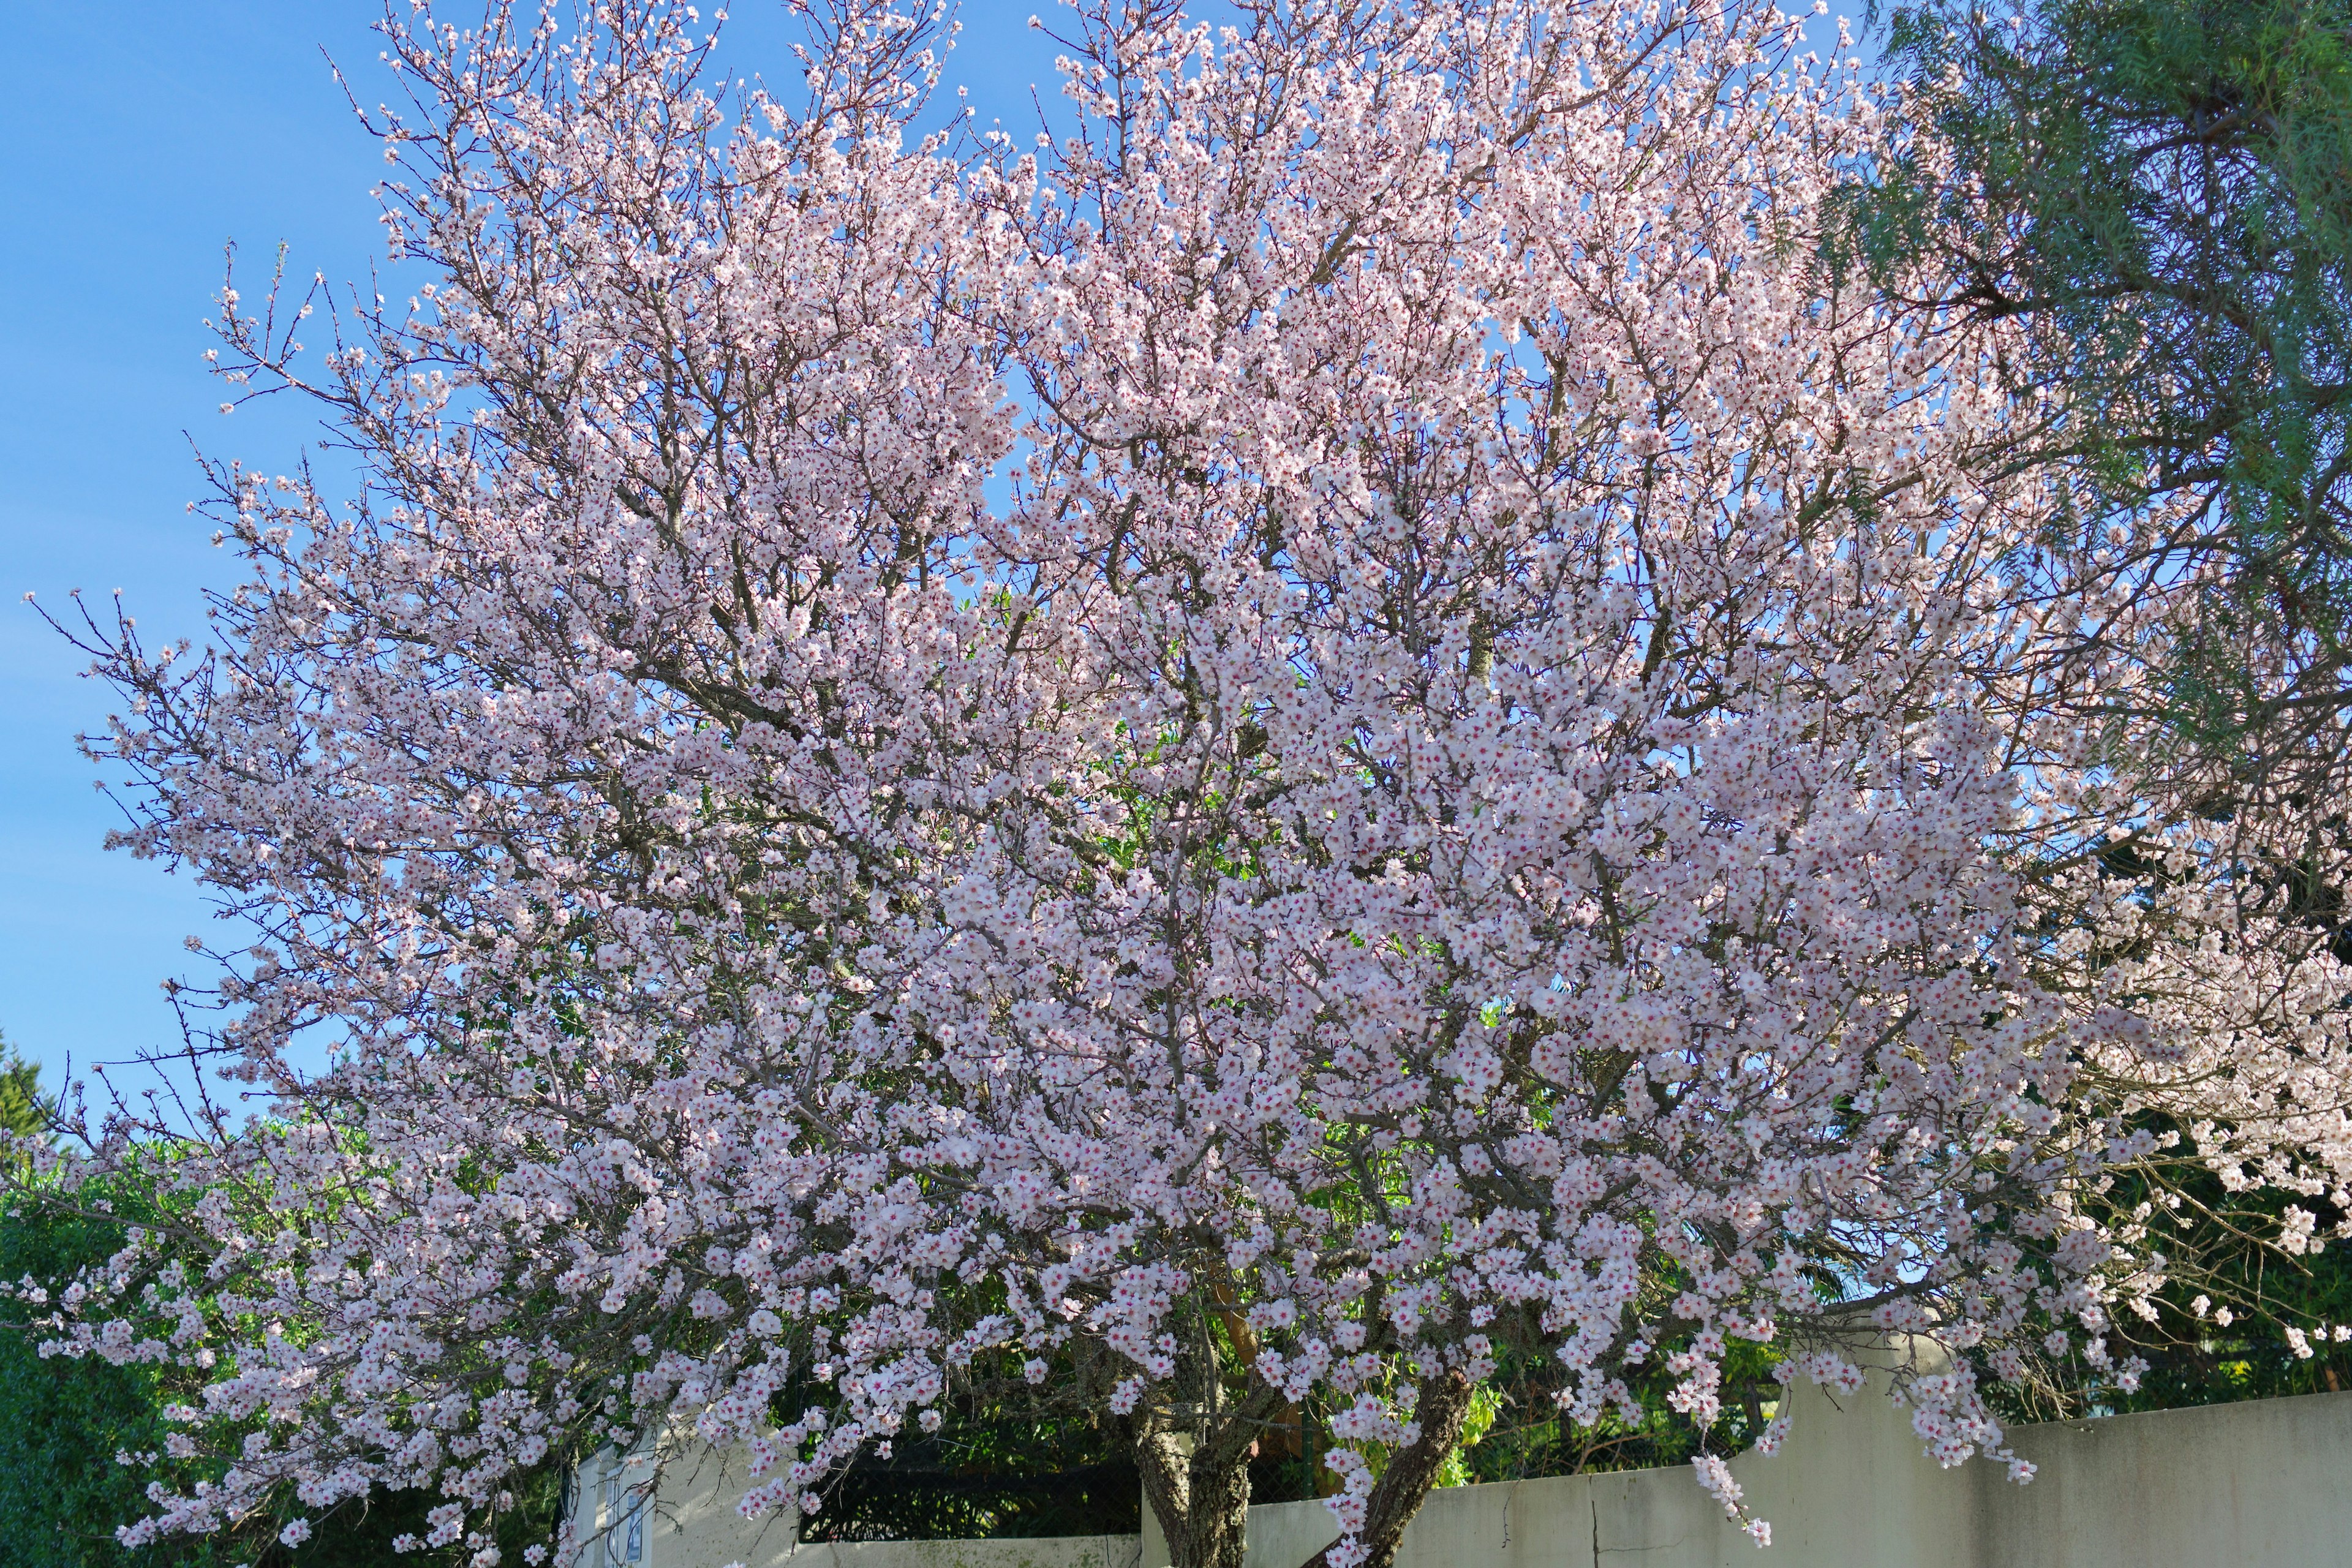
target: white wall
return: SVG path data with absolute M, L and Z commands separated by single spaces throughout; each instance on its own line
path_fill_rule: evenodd
M 2011 1434 L 2015 1449 L 2040 1469 L 2023 1488 L 1981 1460 L 1947 1472 L 1924 1457 L 1906 1411 L 1889 1404 L 1881 1373 L 1841 1412 L 1818 1390 L 1796 1392 L 1794 1430 L 1781 1454 L 1731 1461 L 1754 1511 L 1773 1524 L 1773 1545 L 1761 1552 L 1699 1488 L 1688 1467 L 1456 1488 L 1433 1493 L 1403 1538 L 1399 1568 L 2352 1568 L 2352 1393 L 2023 1427 Z M 761 1534 L 732 1514 L 744 1480 L 714 1461 L 665 1477 L 647 1568 L 1163 1568 L 1170 1559 L 1147 1510 L 1146 1535 L 1032 1542 L 913 1542 L 794 1546 L 782 1521 Z M 1296 1568 L 1336 1534 L 1321 1503 L 1265 1505 L 1251 1510 L 1248 1568 Z

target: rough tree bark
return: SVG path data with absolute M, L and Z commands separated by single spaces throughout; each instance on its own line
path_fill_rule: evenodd
M 1444 1464 L 1458 1443 L 1470 1405 L 1474 1386 L 1470 1379 L 1459 1370 L 1449 1370 L 1422 1380 L 1415 1414 L 1421 1430 L 1415 1443 L 1391 1456 L 1370 1493 L 1361 1540 L 1367 1553 L 1360 1568 L 1391 1568 L 1404 1529 L 1421 1507 Z M 1331 1568 L 1328 1547 L 1309 1559 L 1301 1568 Z
M 1136 1447 L 1145 1495 L 1168 1542 L 1173 1568 L 1242 1568 L 1245 1552 L 1246 1517 L 1250 1500 L 1249 1460 L 1254 1427 L 1279 1403 L 1271 1391 L 1260 1388 L 1244 1396 L 1205 1440 L 1187 1447 L 1185 1434 L 1157 1424 L 1139 1427 Z
M 1283 1416 L 1287 1406 L 1276 1393 L 1261 1385 L 1221 1411 L 1208 1439 L 1187 1447 L 1192 1435 L 1165 1421 L 1138 1420 L 1135 1445 L 1146 1499 L 1168 1543 L 1171 1568 L 1244 1568 L 1250 1490 L 1248 1464 L 1258 1430 Z M 1413 1444 L 1391 1456 L 1370 1496 L 1362 1540 L 1368 1552 L 1361 1568 L 1391 1568 L 1404 1530 L 1425 1499 L 1441 1468 L 1459 1442 L 1475 1386 L 1464 1373 L 1450 1370 L 1422 1380 L 1415 1411 L 1421 1432 Z M 1328 1548 L 1300 1568 L 1331 1568 Z

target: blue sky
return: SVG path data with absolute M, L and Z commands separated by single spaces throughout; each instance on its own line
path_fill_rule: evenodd
M 55 612 L 77 587 L 100 602 L 118 587 L 145 632 L 159 639 L 202 631 L 204 587 L 231 581 L 231 564 L 184 508 L 199 490 L 190 444 L 283 472 L 316 425 L 291 403 L 264 402 L 224 419 L 201 360 L 226 240 L 236 239 L 250 270 L 284 241 L 293 274 L 361 277 L 379 252 L 372 184 L 382 170 L 380 149 L 359 132 L 326 64 L 331 53 L 368 93 L 378 76 L 374 0 L 115 0 L 115 4 L 0 5 L 0 47 L 20 65 L 0 110 L 0 1028 L 57 1082 L 67 1061 L 122 1060 L 177 1038 L 160 982 L 188 971 L 183 938 L 207 926 L 209 909 L 189 880 L 100 847 L 121 814 L 91 787 L 97 772 L 75 749 L 76 731 L 103 727 L 110 693 L 78 674 L 85 662 L 19 601 L 30 590 Z M 1024 129 L 1029 82 L 1050 84 L 1052 49 L 1024 25 L 1041 0 L 978 0 L 962 7 L 966 32 L 954 61 L 982 114 Z M 772 0 L 737 0 L 729 55 L 743 68 L 778 69 L 788 29 Z
M 282 237 L 309 262 L 349 276 L 373 249 L 373 150 L 350 130 L 318 48 L 372 61 L 362 7 L 331 0 L 306 4 L 15 5 L 0 9 L 0 46 L 20 63 L 0 111 L 0 1029 L 54 1072 L 66 1060 L 121 1059 L 175 1036 L 158 983 L 182 967 L 181 937 L 202 927 L 207 910 L 188 881 L 100 848 L 114 810 L 92 790 L 93 770 L 72 745 L 77 730 L 103 724 L 108 693 L 76 674 L 82 661 L 17 600 L 28 589 L 59 609 L 74 587 L 102 596 L 119 586 L 144 626 L 163 636 L 202 626 L 201 585 L 222 581 L 227 565 L 183 507 L 196 490 L 188 439 L 281 460 L 301 437 L 293 410 L 223 421 L 202 369 L 203 331 L 226 237 L 262 250 Z
M 153 640 L 202 632 L 204 588 L 231 581 L 231 562 L 208 545 L 209 528 L 184 510 L 199 488 L 190 446 L 283 472 L 316 426 L 291 403 L 263 402 L 224 419 L 201 360 L 226 240 L 237 241 L 251 270 L 284 242 L 291 274 L 359 278 L 379 253 L 372 184 L 382 170 L 379 148 L 358 131 L 326 62 L 331 54 L 370 100 L 380 93 L 373 0 L 126 0 L 0 5 L 0 47 L 19 63 L 0 108 L 0 1028 L 58 1083 L 67 1062 L 123 1061 L 177 1038 L 161 982 L 188 973 L 183 938 L 207 926 L 208 906 L 189 880 L 100 847 L 120 813 L 91 787 L 97 771 L 76 752 L 75 732 L 104 726 L 110 692 L 78 674 L 84 661 L 18 599 L 29 590 L 58 612 L 79 587 L 101 606 L 116 588 Z M 1055 100 L 1051 46 L 1024 25 L 1051 0 L 967 0 L 951 79 L 970 86 L 981 119 L 1031 130 L 1030 83 Z M 736 68 L 779 71 L 789 29 L 773 0 L 737 0 L 727 54 Z

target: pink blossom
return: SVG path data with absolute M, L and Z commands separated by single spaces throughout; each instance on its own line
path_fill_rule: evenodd
M 1258 20 L 1228 37 L 1159 12 L 1082 5 L 1066 89 L 1085 132 L 1040 153 L 919 132 L 938 35 L 853 0 L 821 26 L 803 98 L 708 97 L 688 17 L 660 3 L 565 36 L 497 6 L 482 30 L 385 21 L 410 105 L 388 121 L 387 243 L 433 278 L 406 304 L 313 294 L 333 348 L 315 364 L 290 348 L 291 296 L 221 294 L 222 373 L 317 395 L 364 460 L 367 491 L 339 501 L 311 474 L 220 468 L 215 520 L 250 567 L 205 648 L 146 647 L 127 619 L 82 634 L 129 707 L 98 750 L 138 781 L 125 847 L 192 869 L 260 934 L 220 960 L 203 1050 L 272 1110 L 183 1141 L 205 1277 L 146 1286 L 160 1240 L 62 1291 L 48 1351 L 202 1371 L 187 1427 L 226 1468 L 132 1530 L 217 1530 L 294 1484 L 312 1508 L 388 1486 L 436 1490 L 430 1547 L 457 1543 L 520 1467 L 678 1431 L 761 1445 L 744 1512 L 820 1504 L 828 1477 L 975 1385 L 1129 1413 L 1155 1465 L 1181 1434 L 1238 1465 L 1262 1426 L 1310 1393 L 1331 1409 L 1342 1568 L 1381 1530 L 1367 1450 L 1445 1433 L 1443 1397 L 1517 1342 L 1560 1367 L 1571 1420 L 1633 1405 L 1623 1370 L 1657 1356 L 1702 1425 L 1719 1412 L 1728 1337 L 1790 1345 L 1791 1373 L 1852 1394 L 1857 1322 L 1939 1340 L 1958 1361 L 1904 1388 L 1930 1456 L 2007 1455 L 1975 1378 L 2006 1374 L 2053 1311 L 2092 1338 L 2160 1271 L 2077 1201 L 2108 1170 L 2156 1157 L 2111 1107 L 2164 1110 L 2234 1182 L 2345 1180 L 2343 975 L 2322 944 L 2235 896 L 2191 767 L 2155 743 L 2168 604 L 2200 585 L 2163 563 L 2164 516 L 2123 521 L 2130 549 L 2074 549 L 2074 477 L 1997 461 L 2023 410 L 2002 391 L 2003 331 L 1812 265 L 1841 179 L 1889 127 L 1881 100 L 1815 68 L 1769 8 L 1404 0 L 1358 28 Z M 1239 1384 L 1202 1404 L 1209 1321 L 1249 1359 Z M 2168 872 L 2146 884 L 2106 876 L 2092 847 L 2127 838 Z M 794 1378 L 827 1385 L 829 1406 L 777 1410 Z M 1705 1457 L 1699 1481 L 1744 1520 L 1727 1469 Z M 300 1074 L 298 1043 L 323 1034 L 333 1066 Z

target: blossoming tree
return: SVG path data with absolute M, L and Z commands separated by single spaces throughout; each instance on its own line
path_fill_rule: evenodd
M 1979 1380 L 2015 1375 L 2046 1333 L 2103 1355 L 2112 1312 L 2147 1308 L 2168 1261 L 2083 1202 L 2116 1172 L 2184 1160 L 2340 1204 L 2351 1160 L 2339 969 L 2249 870 L 2303 851 L 2292 802 L 2214 802 L 2195 761 L 2150 746 L 2168 606 L 2200 585 L 2160 514 L 2084 521 L 2065 474 L 2006 462 L 2034 411 L 1998 395 L 1998 331 L 1868 290 L 1816 262 L 1843 171 L 1886 133 L 1885 109 L 1759 5 L 1253 4 L 1213 28 L 1157 0 L 1076 10 L 1062 141 L 920 132 L 940 21 L 848 4 L 813 28 L 803 94 L 705 90 L 711 47 L 690 9 L 626 0 L 576 21 L 386 19 L 410 109 L 383 118 L 391 245 L 432 275 L 408 304 L 222 297 L 225 376 L 320 398 L 365 479 L 347 503 L 309 476 L 220 470 L 220 525 L 253 566 L 203 649 L 144 647 L 127 620 L 82 633 L 130 707 L 100 751 L 135 780 L 131 849 L 189 866 L 261 932 L 222 961 L 209 1049 L 267 1093 L 267 1120 L 201 1129 L 182 1158 L 202 1226 L 150 1240 L 58 1299 L 58 1351 L 172 1363 L 202 1385 L 174 1442 L 226 1468 L 131 1531 L 208 1530 L 292 1494 L 313 1514 L 384 1487 L 437 1490 L 432 1546 L 474 1551 L 519 1467 L 654 1433 L 751 1445 L 749 1510 L 821 1507 L 826 1477 L 973 1387 L 1099 1403 L 1125 1421 L 1180 1568 L 1238 1565 L 1251 1447 L 1311 1400 L 1329 1413 L 1341 1568 L 1383 1568 L 1504 1347 L 1543 1357 L 1574 1419 L 1630 1404 L 1627 1367 L 1664 1363 L 1693 1421 L 1714 1422 L 1730 1341 L 1782 1341 L 1788 1373 L 1851 1385 L 1853 1336 L 1903 1331 L 1949 1353 L 1905 1384 L 1933 1457 L 2006 1456 Z M 1703 1455 L 1699 1479 L 1739 1516 L 1728 1471 Z

